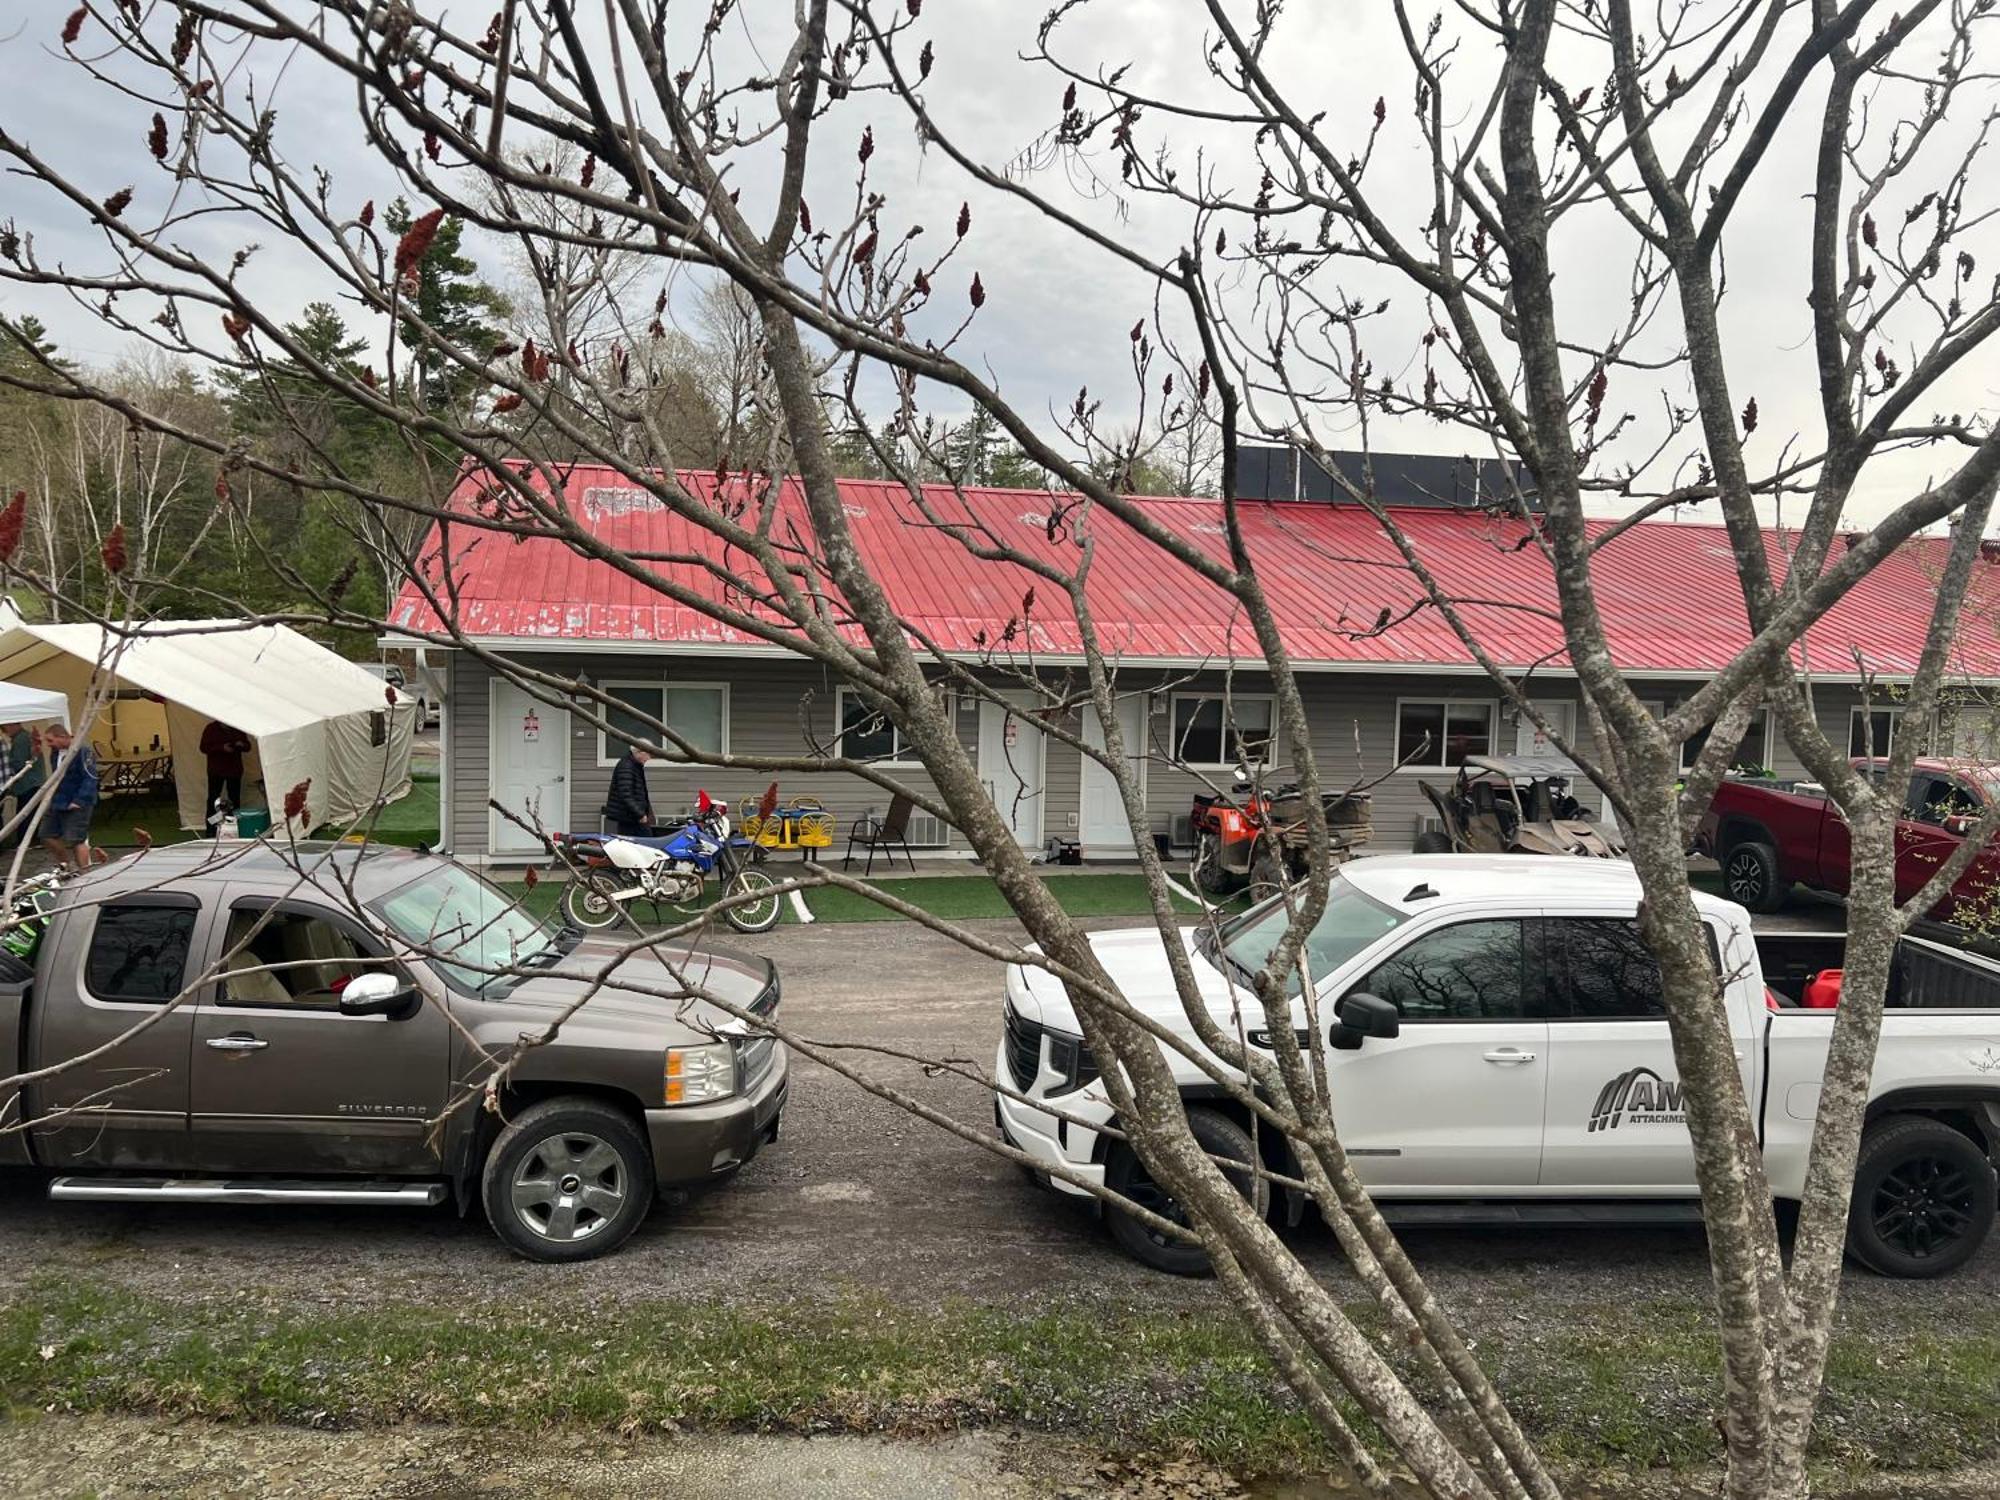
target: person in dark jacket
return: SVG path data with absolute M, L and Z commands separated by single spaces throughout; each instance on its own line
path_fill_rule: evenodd
M 604 813 L 618 835 L 628 837 L 645 837 L 652 833 L 653 813 L 645 768 L 651 757 L 644 749 L 634 746 L 615 764 Z
M 0 777 L 4 777 L 4 786 L 0 786 L 0 812 L 8 820 L 29 807 L 46 781 L 46 769 L 35 732 L 23 723 L 0 724 Z M 8 837 L 7 842 L 27 837 L 25 827 Z
M 207 775 L 207 809 L 209 814 L 217 814 L 219 801 L 226 797 L 229 810 L 241 809 L 243 795 L 244 757 L 253 747 L 251 737 L 241 730 L 217 720 L 212 720 L 205 727 L 199 740 L 199 749 L 206 759 Z

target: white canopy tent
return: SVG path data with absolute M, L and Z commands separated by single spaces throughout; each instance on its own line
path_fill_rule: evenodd
M 9 682 L 0 682 L 0 723 L 36 723 L 52 721 L 65 725 L 71 721 L 68 697 L 62 692 Z
M 124 635 L 87 624 L 31 624 L 0 617 L 0 681 L 64 698 L 69 724 L 96 726 L 123 700 L 134 708 L 151 704 L 153 745 L 129 748 L 171 754 L 181 827 L 193 830 L 205 827 L 206 761 L 198 748 L 205 725 L 216 720 L 242 730 L 255 744 L 246 764 L 244 802 L 255 805 L 253 787 L 261 781 L 276 824 L 286 790 L 310 780 L 304 828 L 355 822 L 377 805 L 398 800 L 410 791 L 409 765 L 417 701 L 287 627 L 229 620 L 161 621 Z

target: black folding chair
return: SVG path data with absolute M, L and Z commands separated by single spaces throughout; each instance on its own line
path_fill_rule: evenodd
M 863 876 L 872 873 L 872 862 L 878 850 L 886 851 L 891 867 L 898 848 L 913 872 L 914 859 L 907 841 L 907 829 L 914 805 L 910 799 L 899 794 L 893 797 L 886 817 L 878 818 L 871 808 L 851 822 L 848 845 L 843 858 L 843 869 L 850 867 L 856 848 L 865 848 L 868 854 Z

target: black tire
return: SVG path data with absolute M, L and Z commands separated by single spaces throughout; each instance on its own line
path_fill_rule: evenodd
M 745 867 L 731 878 L 725 894 L 732 897 L 744 896 L 760 889 L 766 893 L 748 904 L 726 907 L 722 913 L 731 928 L 744 933 L 761 933 L 776 926 L 782 913 L 783 897 L 773 889 L 775 882 L 769 874 Z
M 578 874 L 569 881 L 563 895 L 562 905 L 566 918 L 578 928 L 596 930 L 611 926 L 619 920 L 623 908 L 609 896 L 613 886 L 593 875 Z
M 1783 879 L 1776 850 L 1768 844 L 1757 842 L 1740 842 L 1726 850 L 1721 861 L 1724 890 L 1728 897 L 1754 912 L 1767 913 L 1781 909 L 1790 888 L 1790 882 Z
M 1452 841 L 1447 834 L 1433 830 L 1426 830 L 1417 834 L 1412 845 L 1412 852 L 1418 854 L 1432 854 L 1449 853 L 1453 851 Z
M 1158 1233 L 1117 1208 L 1107 1206 L 1106 1215 L 1112 1238 L 1127 1252 L 1149 1266 L 1177 1275 L 1206 1276 L 1213 1270 L 1203 1247 Z M 1156 1184 L 1130 1146 L 1116 1142 L 1107 1161 L 1107 1187 L 1173 1222 L 1186 1223 L 1188 1219 L 1178 1203 Z M 1207 1107 L 1190 1108 L 1187 1118 L 1196 1141 L 1209 1154 L 1248 1164 L 1255 1160 L 1255 1145 L 1247 1132 L 1227 1116 Z M 1228 1170 L 1228 1177 L 1261 1216 L 1269 1212 L 1270 1182 L 1247 1170 Z
M 1947 1274 L 1962 1267 L 1979 1249 L 1991 1232 L 1996 1210 L 1995 1169 L 1977 1142 L 1941 1121 L 1916 1115 L 1889 1116 L 1869 1126 L 1860 1147 L 1847 1239 L 1847 1251 L 1857 1261 L 1880 1274 L 1900 1278 L 1925 1278 Z
M 1211 832 L 1198 833 L 1192 874 L 1196 887 L 1205 897 L 1216 898 L 1226 896 L 1238 889 L 1241 880 L 1223 868 L 1219 837 Z
M 525 1109 L 494 1141 L 481 1172 L 481 1194 L 487 1217 L 501 1240 L 522 1257 L 543 1262 L 572 1262 L 598 1257 L 617 1249 L 647 1216 L 654 1194 L 653 1162 L 644 1136 L 629 1114 L 594 1098 L 573 1097 L 544 1100 Z
M 11 951 L 0 949 L 0 983 L 18 983 L 30 981 L 34 978 L 34 966 Z

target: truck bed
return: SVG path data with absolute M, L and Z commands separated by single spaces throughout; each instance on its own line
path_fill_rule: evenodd
M 2000 1010 L 2000 962 L 1951 945 L 1908 935 L 1898 942 L 1891 970 L 1886 1004 L 1889 1010 L 1947 1009 Z M 1753 937 L 1768 988 L 1786 1005 L 1798 1005 L 1807 982 L 1822 970 L 1841 967 L 1845 936 L 1840 933 L 1758 933 Z

